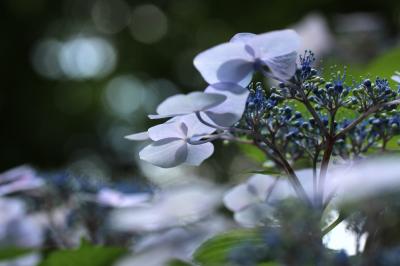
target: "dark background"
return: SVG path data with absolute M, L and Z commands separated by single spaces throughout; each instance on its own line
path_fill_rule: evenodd
M 137 145 L 123 139 L 124 135 L 146 129 L 152 123 L 144 116 L 154 110 L 157 103 L 167 96 L 180 91 L 202 90 L 206 86 L 192 64 L 192 59 L 198 52 L 218 43 L 227 41 L 234 33 L 243 31 L 259 33 L 286 27 L 295 23 L 311 12 L 318 12 L 325 17 L 333 34 L 337 34 L 338 25 L 343 15 L 364 11 L 379 18 L 383 25 L 378 33 L 374 31 L 368 34 L 376 35 L 382 45 L 373 50 L 372 54 L 378 54 L 387 48 L 395 45 L 400 27 L 400 1 L 339 1 L 335 0 L 271 1 L 211 1 L 193 0 L 143 1 L 23 0 L 2 0 L 0 6 L 1 64 L 0 115 L 0 171 L 24 163 L 29 163 L 41 169 L 57 169 L 73 164 L 83 158 L 87 158 L 113 171 L 135 171 Z M 116 54 L 114 68 L 106 61 L 105 74 L 92 77 L 75 77 L 58 69 L 56 65 L 50 64 L 40 51 L 40 44 L 51 39 L 61 45 L 76 38 L 97 38 L 111 46 Z M 327 56 L 343 57 L 348 62 L 348 53 L 338 48 L 333 50 Z M 135 109 L 129 105 L 129 99 L 137 101 Z M 47 70 L 41 73 L 40 65 L 47 63 Z M 360 53 L 367 47 L 355 47 Z M 224 156 L 217 152 L 216 158 Z M 135 99 L 135 92 L 139 98 Z

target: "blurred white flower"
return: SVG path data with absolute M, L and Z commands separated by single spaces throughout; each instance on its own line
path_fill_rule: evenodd
M 396 71 L 395 73 L 396 74 L 391 77 L 392 79 L 393 80 L 399 84 L 400 86 L 400 72 Z
M 0 266 L 38 266 L 41 260 L 41 255 L 38 253 L 28 253 L 30 254 L 20 256 L 14 259 L 4 261 L 0 261 Z
M 44 228 L 35 217 L 27 214 L 25 206 L 23 202 L 16 199 L 0 198 L 0 245 L 14 246 L 19 247 L 39 247 L 43 243 L 44 237 Z
M 149 207 L 142 207 L 126 209 L 119 209 L 112 212 L 110 223 L 115 230 L 137 232 L 155 231 L 178 226 L 190 224 L 199 220 L 214 212 L 215 207 L 219 205 L 221 197 L 220 190 L 215 188 L 210 185 L 200 186 L 196 186 L 192 185 L 184 186 L 177 188 L 171 188 L 159 193 Z
M 318 57 L 322 56 L 332 50 L 334 42 L 334 39 L 330 29 L 327 21 L 324 16 L 318 13 L 311 13 L 306 16 L 293 26 L 293 27 L 300 36 L 302 41 L 301 46 L 297 52 L 302 53 L 306 50 L 310 50 Z
M 2 196 L 13 193 L 21 191 L 31 190 L 36 189 L 44 185 L 44 180 L 39 177 L 37 177 L 35 171 L 31 168 L 27 166 L 20 166 L 7 171 L 0 174 L 0 196 Z
M 148 193 L 135 193 L 127 194 L 113 189 L 107 188 L 103 188 L 97 193 L 96 200 L 99 204 L 110 207 L 119 208 L 133 207 L 137 206 L 141 206 L 145 204 L 145 202 L 149 201 L 152 195 Z
M 339 203 L 356 200 L 364 199 L 380 195 L 384 195 L 385 193 L 396 192 L 400 191 L 400 159 L 395 157 L 385 157 L 377 159 L 368 159 L 355 164 L 350 168 L 336 171 L 331 173 L 331 177 L 335 182 L 336 188 L 336 201 Z
M 260 174 L 257 174 L 252 176 L 245 182 L 236 186 L 227 192 L 224 197 L 224 203 L 227 208 L 234 212 L 234 219 L 241 225 L 247 227 L 253 227 L 262 224 L 265 219 L 272 218 L 271 214 L 273 212 L 275 203 L 286 198 L 292 197 L 296 197 L 296 193 L 287 177 L 278 177 Z M 308 197 L 311 201 L 315 198 L 315 194 L 313 180 L 313 173 L 312 169 L 304 169 L 296 171 L 296 174 Z M 326 196 L 332 194 L 336 187 L 334 181 L 337 179 L 329 179 L 329 176 L 325 185 Z
M 177 258 L 184 261 L 189 261 L 196 248 L 207 239 L 218 233 L 225 231 L 232 226 L 228 221 L 221 217 L 217 216 L 197 223 L 187 227 L 179 227 L 170 229 L 163 232 L 149 234 L 145 236 L 137 242 L 134 248 L 134 254 L 123 259 L 116 264 L 118 266 L 140 266 L 144 265 L 149 266 L 162 266 L 167 265 L 167 262 Z

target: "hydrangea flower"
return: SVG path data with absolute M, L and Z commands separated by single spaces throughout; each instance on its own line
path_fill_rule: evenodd
M 139 153 L 139 157 L 143 160 L 160 167 L 167 168 L 174 167 L 184 163 L 190 165 L 199 165 L 206 159 L 211 156 L 214 150 L 214 145 L 208 142 L 202 143 L 195 143 L 205 135 L 211 134 L 216 130 L 214 128 L 206 126 L 197 119 L 195 114 L 191 114 L 184 116 L 178 117 L 159 125 L 153 127 L 148 130 L 147 135 L 143 132 L 128 136 L 126 137 L 132 140 L 142 140 L 147 137 L 154 142 L 142 149 Z
M 209 84 L 222 83 L 235 83 L 245 87 L 250 83 L 253 73 L 265 66 L 269 68 L 273 76 L 279 79 L 284 80 L 290 79 L 294 75 L 296 68 L 296 64 L 297 50 L 300 44 L 299 37 L 293 30 L 280 30 L 258 35 L 249 33 L 240 33 L 234 36 L 230 42 L 221 44 L 201 53 L 195 57 L 194 62 L 195 66 L 203 77 Z
M 27 208 L 23 201 L 17 199 L 5 198 L 0 198 L 0 208 L 1 212 L 0 221 L 0 245 L 8 245 L 18 247 L 40 247 L 44 240 L 44 229 L 38 220 L 33 216 L 27 214 Z

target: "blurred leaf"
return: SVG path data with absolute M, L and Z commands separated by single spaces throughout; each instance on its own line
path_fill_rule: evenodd
M 125 253 L 128 251 L 123 248 L 117 247 L 111 247 L 95 246 L 83 243 L 80 248 L 73 250 L 58 250 L 50 253 L 42 262 L 40 266 L 102 266 L 109 266 Z
M 189 266 L 193 265 L 189 263 L 178 259 L 174 259 L 174 260 L 169 261 L 167 265 L 168 266 Z
M 233 248 L 245 243 L 261 244 L 262 240 L 255 230 L 245 229 L 240 229 L 218 235 L 208 240 L 199 247 L 196 251 L 193 256 L 195 262 L 201 265 L 206 266 L 214 266 L 229 265 L 229 255 Z
M 394 86 L 394 82 L 390 79 L 394 72 L 400 70 L 400 47 L 397 47 L 392 49 L 380 56 L 375 59 L 369 64 L 364 73 L 373 75 L 375 75 L 370 78 L 375 78 L 375 76 L 379 76 L 383 78 L 387 78 Z
M 280 176 L 282 175 L 282 171 L 277 170 L 279 169 L 273 168 L 264 168 L 266 169 L 256 170 L 249 171 L 246 173 L 253 174 L 261 174 L 275 176 Z
M 14 247 L 9 247 L 5 248 L 1 248 L 0 251 L 0 261 L 9 260 L 17 258 L 28 253 L 32 252 L 32 250 L 30 249 L 26 249 Z
M 255 161 L 260 163 L 264 163 L 266 161 L 266 157 L 264 153 L 261 150 L 254 146 L 249 144 L 238 144 L 239 147 L 242 152 L 249 158 Z

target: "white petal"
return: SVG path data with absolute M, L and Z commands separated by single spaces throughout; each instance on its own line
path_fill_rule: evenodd
M 393 78 L 391 79 L 398 83 L 400 83 L 400 76 L 396 75 L 394 75 L 390 78 Z
M 186 126 L 181 125 L 183 123 L 178 120 L 174 120 L 172 121 L 168 121 L 162 124 L 149 128 L 148 133 L 151 140 L 156 141 L 168 138 L 174 138 L 185 139 L 186 137 L 187 132 L 185 130 Z
M 231 38 L 230 42 L 238 42 L 247 43 L 248 41 L 258 35 L 254 34 L 255 33 L 237 33 Z
M 212 143 L 203 143 L 205 144 L 195 145 L 187 144 L 188 148 L 188 154 L 186 160 L 186 164 L 197 166 L 201 164 L 201 163 L 212 155 L 214 151 L 214 147 Z
M 147 131 L 143 132 L 142 132 L 129 135 L 125 136 L 124 138 L 131 140 L 137 141 L 141 141 L 148 140 L 150 139 L 149 135 Z
M 245 48 L 245 44 L 240 42 L 235 42 L 233 43 L 225 43 L 209 49 L 197 55 L 194 60 L 194 64 L 197 69 L 205 80 L 210 84 L 225 82 L 236 83 L 245 87 L 250 83 L 253 72 L 253 66 L 254 58 Z
M 239 121 L 242 116 L 245 109 L 246 103 L 249 93 L 250 92 L 246 89 L 237 85 L 225 83 L 226 84 L 217 84 L 211 85 L 206 88 L 205 92 L 210 93 L 219 93 L 224 94 L 227 98 L 224 102 L 217 106 L 210 109 L 205 112 L 208 117 L 217 125 L 226 127 L 231 126 L 238 121 Z
M 236 212 L 241 210 L 247 207 L 252 204 L 254 204 L 260 202 L 258 197 L 250 192 L 248 188 L 247 183 L 243 183 L 233 188 L 226 193 L 223 200 L 225 206 L 229 209 Z
M 248 41 L 249 46 L 253 48 L 256 53 L 257 57 L 263 60 L 268 58 L 272 58 L 286 55 L 291 53 L 297 51 L 300 45 L 300 37 L 295 31 L 291 30 L 281 30 L 277 31 L 274 31 L 258 35 Z
M 159 167 L 166 168 L 174 167 L 183 163 L 184 163 L 187 157 L 187 150 L 186 141 L 179 139 L 164 139 L 152 143 L 144 148 L 139 152 L 140 159 L 141 159 Z
M 149 117 L 152 119 L 162 118 L 175 116 L 189 114 L 198 111 L 203 111 L 218 105 L 226 100 L 226 96 L 219 94 L 208 94 L 201 92 L 193 92 L 186 95 L 181 94 L 172 96 L 163 101 L 158 107 L 157 110 L 158 115 L 150 115 Z

